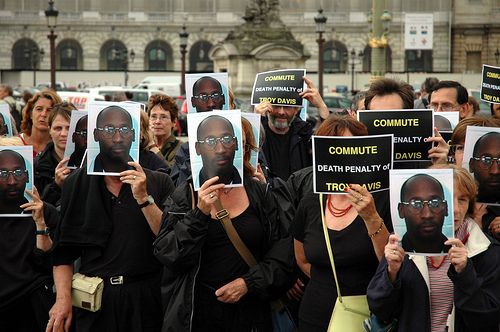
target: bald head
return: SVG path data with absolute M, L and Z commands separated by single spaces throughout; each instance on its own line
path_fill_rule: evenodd
M 414 193 L 414 189 L 417 184 L 421 184 L 425 183 L 425 184 L 430 186 L 436 190 L 440 193 L 442 200 L 444 197 L 444 193 L 443 188 L 441 184 L 438 180 L 431 176 L 426 174 L 418 174 L 411 177 L 404 182 L 401 188 L 401 201 L 405 201 L 409 200 Z
M 197 130 L 197 138 L 198 140 L 202 140 L 206 138 L 206 134 L 209 129 L 213 123 L 219 123 L 226 127 L 229 132 L 234 136 L 234 129 L 232 123 L 227 119 L 221 116 L 217 115 L 213 115 L 206 118 L 202 121 L 200 123 Z

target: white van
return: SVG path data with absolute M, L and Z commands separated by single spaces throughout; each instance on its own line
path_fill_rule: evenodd
M 88 102 L 93 101 L 104 101 L 104 96 L 99 94 L 91 93 L 80 92 L 70 91 L 56 91 L 63 101 L 71 102 L 78 110 L 82 110 L 86 109 Z
M 134 86 L 135 89 L 149 89 L 160 90 L 171 97 L 176 98 L 181 95 L 180 87 L 181 83 L 181 79 L 180 75 L 178 76 L 149 76 L 143 79 L 138 85 Z
M 134 89 L 124 88 L 117 86 L 103 86 L 105 87 L 91 88 L 88 89 L 89 93 L 103 95 L 109 95 L 112 99 L 115 94 L 128 92 L 133 95 L 131 100 L 140 103 L 147 104 L 150 96 L 156 94 L 166 94 L 165 91 L 158 90 L 154 89 Z

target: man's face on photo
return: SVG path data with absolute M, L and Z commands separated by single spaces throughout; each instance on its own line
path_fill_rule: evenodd
M 12 151 L 4 151 L 6 150 L 0 152 L 0 200 L 7 205 L 15 205 L 19 203 L 23 200 L 25 188 L 28 181 L 28 177 L 24 160 L 20 155 Z
M 197 155 L 201 155 L 204 170 L 209 178 L 218 175 L 233 173 L 233 162 L 237 148 L 237 140 L 235 137 L 233 128 L 231 124 L 227 119 L 220 117 L 208 118 L 201 123 L 198 132 L 198 137 L 195 146 Z
M 222 110 L 222 108 L 225 104 L 225 98 L 220 83 L 215 79 L 210 77 L 206 77 L 201 79 L 194 84 L 193 89 L 193 95 L 191 98 L 192 107 L 196 108 L 196 112 L 203 112 L 217 110 Z
M 83 151 L 87 149 L 87 126 L 88 126 L 87 122 L 88 116 L 86 115 L 79 119 L 75 128 L 75 130 L 72 136 L 72 140 L 75 145 L 75 151 Z
M 99 114 L 94 132 L 94 137 L 95 141 L 99 142 L 100 152 L 104 157 L 118 161 L 125 162 L 129 159 L 129 153 L 132 143 L 135 139 L 135 132 L 132 126 L 131 116 L 122 108 L 115 106 L 111 106 L 104 110 Z
M 493 132 L 484 135 L 477 141 L 474 149 L 473 156 L 470 160 L 469 165 L 470 170 L 479 184 L 479 193 L 484 195 L 484 193 L 493 196 L 492 199 L 496 201 L 500 195 L 500 168 L 498 159 L 500 156 L 500 133 Z
M 8 133 L 8 129 L 6 124 L 5 121 L 3 114 L 0 114 L 0 136 L 3 136 L 7 134 Z
M 399 217 L 405 220 L 408 235 L 420 240 L 433 239 L 438 238 L 442 233 L 442 227 L 444 222 L 444 218 L 448 215 L 448 209 L 447 204 L 444 200 L 444 193 L 436 179 L 425 175 L 421 175 L 409 180 L 403 189 L 402 201 L 398 206 Z

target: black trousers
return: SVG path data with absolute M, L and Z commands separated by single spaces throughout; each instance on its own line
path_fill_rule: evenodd
M 118 285 L 113 285 L 106 283 L 103 290 L 103 295 L 101 309 L 95 313 L 74 307 L 75 319 L 74 323 L 76 332 L 94 332 L 98 331 L 109 332 L 157 332 L 161 331 L 163 316 L 160 289 L 160 276 L 155 277 L 140 281 Z
M 33 291 L 21 297 L 0 312 L 0 332 L 44 332 L 49 318 L 48 312 L 52 307 L 55 301 L 55 295 L 53 292 L 53 281 L 47 281 L 43 283 Z
M 193 324 L 192 331 L 225 332 L 251 332 L 272 331 L 272 323 L 269 303 L 247 294 L 236 303 L 229 304 L 218 301 L 215 295 L 215 289 L 205 286 L 198 285 L 195 290 L 195 298 Z

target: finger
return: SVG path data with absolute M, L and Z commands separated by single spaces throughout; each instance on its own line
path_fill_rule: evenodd
M 391 234 L 389 237 L 389 244 L 398 244 L 399 240 L 399 237 L 395 234 Z
M 308 87 L 311 88 L 315 88 L 315 85 L 314 85 L 312 80 L 305 76 L 303 76 L 303 79 Z
M 452 239 L 449 239 L 443 244 L 448 245 L 455 246 L 461 248 L 465 247 L 463 243 L 458 239 L 454 238 L 450 238 Z
M 204 190 L 206 189 L 210 186 L 216 183 L 219 179 L 218 175 L 207 180 L 201 185 L 200 190 Z
M 138 163 L 134 161 L 129 161 L 128 164 L 129 165 L 133 167 L 138 171 L 142 173 L 144 172 L 142 166 Z
M 437 127 L 434 127 L 434 137 L 442 138 L 442 137 Z

